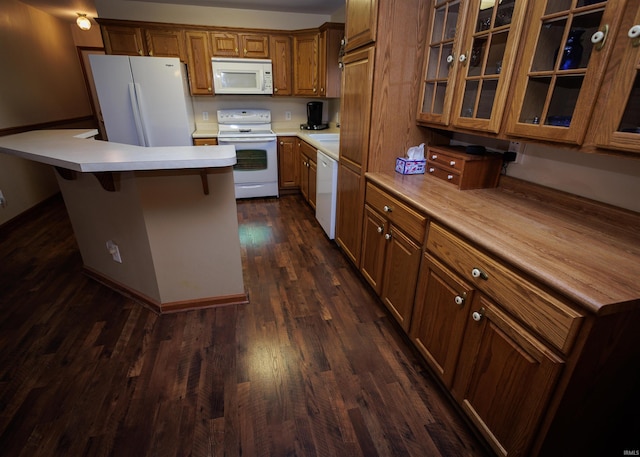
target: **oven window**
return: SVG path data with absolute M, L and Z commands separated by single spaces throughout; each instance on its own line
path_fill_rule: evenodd
M 245 149 L 236 151 L 236 157 L 237 163 L 232 167 L 236 171 L 244 171 L 267 170 L 267 151 L 263 149 Z

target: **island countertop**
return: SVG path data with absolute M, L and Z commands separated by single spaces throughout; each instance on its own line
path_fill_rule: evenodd
M 60 130 L 37 130 L 0 137 L 0 151 L 30 160 L 80 172 L 103 172 L 126 171 L 214 168 L 232 166 L 236 164 L 235 146 L 190 146 L 144 147 L 91 139 L 97 134 L 97 130 L 75 129 L 62 129 Z

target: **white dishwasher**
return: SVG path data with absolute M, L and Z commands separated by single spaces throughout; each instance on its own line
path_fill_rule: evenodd
M 336 203 L 338 162 L 321 151 L 317 150 L 317 176 L 316 199 L 316 218 L 330 239 L 335 239 L 335 234 Z

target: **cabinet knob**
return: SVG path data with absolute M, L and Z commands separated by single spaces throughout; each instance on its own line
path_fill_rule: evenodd
M 465 301 L 465 297 L 460 295 L 458 295 L 454 298 L 454 302 L 458 305 L 460 306 L 464 305 Z
M 465 63 L 467 59 L 467 56 L 465 54 L 461 54 L 458 59 L 460 63 Z
M 476 311 L 472 313 L 472 317 L 474 321 L 479 322 L 483 317 L 486 309 L 482 308 L 478 311 Z
M 207 88 L 208 92 L 212 92 L 212 88 L 210 87 Z
M 450 166 L 455 166 L 456 162 L 454 161 L 450 161 Z
M 284 142 L 282 141 L 281 140 L 279 144 L 281 145 L 284 145 Z
M 485 280 L 489 279 L 488 278 L 488 275 L 484 272 L 478 268 L 473 268 L 471 272 L 472 277 L 475 278 L 479 278 Z
M 151 51 L 153 50 L 149 51 L 149 56 L 153 56 L 153 51 Z
M 274 92 L 278 92 L 278 88 L 276 87 L 274 87 Z
M 384 211 L 387 212 L 392 212 L 392 208 L 390 206 L 386 205 L 383 208 Z
M 447 180 L 451 180 L 453 179 L 453 175 L 449 174 L 447 176 Z
M 243 50 L 245 55 L 247 55 L 248 52 L 246 48 Z
M 432 160 L 436 160 L 438 158 L 437 154 L 432 154 L 431 158 Z
M 430 167 L 428 171 L 430 172 L 428 173 L 432 173 L 436 170 L 434 169 L 436 168 Z
M 390 240 L 392 237 L 391 233 L 386 233 L 385 235 L 385 239 L 388 240 Z
M 314 94 L 315 93 L 317 92 L 317 88 L 315 86 L 313 89 Z
M 604 47 L 609 30 L 609 26 L 606 24 L 591 36 L 591 41 L 594 46 L 595 50 L 600 50 Z
M 140 49 L 139 48 L 138 53 L 141 57 L 142 56 L 144 55 L 142 50 Z
M 640 46 L 640 24 L 638 24 L 631 27 L 628 32 L 628 37 L 633 40 L 632 41 L 632 47 L 636 47 Z
M 453 55 L 451 54 L 452 55 L 448 55 L 446 59 L 446 62 L 449 64 L 453 63 L 453 62 L 455 59 Z
M 377 232 L 380 233 L 382 233 L 384 229 L 383 228 L 382 226 L 378 226 L 377 228 Z

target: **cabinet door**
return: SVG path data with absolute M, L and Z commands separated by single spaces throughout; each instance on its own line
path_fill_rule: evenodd
M 288 96 L 292 95 L 293 88 L 292 79 L 292 74 L 291 37 L 287 35 L 275 35 L 270 37 L 270 44 L 272 60 L 273 82 L 273 95 L 282 96 Z
M 102 26 L 102 33 L 105 46 L 105 50 L 107 54 L 118 55 L 128 55 L 132 56 L 139 55 L 141 56 L 146 55 L 146 47 L 144 43 L 143 34 L 141 29 L 137 27 L 118 26 L 112 25 Z
M 627 6 L 609 65 L 605 80 L 609 90 L 601 92 L 599 103 L 594 114 L 592 124 L 597 130 L 596 145 L 634 152 L 640 152 L 640 4 L 629 2 Z
M 442 2 L 432 2 L 432 8 L 426 48 L 420 99 L 421 105 L 418 110 L 417 120 L 430 124 L 449 125 L 456 80 L 455 76 L 459 63 L 460 49 L 467 3 L 459 0 L 446 0 Z
M 149 56 L 164 57 L 178 57 L 181 61 L 186 62 L 186 56 L 184 50 L 184 40 L 182 30 L 148 29 L 145 31 L 148 53 Z
M 467 324 L 457 372 L 454 381 L 453 394 L 469 417 L 488 441 L 498 455 L 526 455 L 535 432 L 544 414 L 557 379 L 563 367 L 562 360 L 499 309 L 496 305 L 481 294 L 477 294 L 471 306 L 472 313 Z
M 307 156 L 302 152 L 301 148 L 298 156 L 300 184 L 300 188 L 302 195 L 306 201 L 309 201 L 309 164 Z
M 346 0 L 346 23 L 345 34 L 346 44 L 345 49 L 347 52 L 376 41 L 378 8 L 378 0 Z
M 264 59 L 269 57 L 269 36 L 260 34 L 242 34 L 240 37 L 242 45 L 242 57 L 249 58 L 260 58 Z
M 361 171 L 345 165 L 341 159 L 338 168 L 338 186 L 336 225 L 336 242 L 358 269 L 360 265 L 360 256 L 362 229 L 363 201 L 362 176 Z M 344 129 L 340 135 L 344 135 Z
M 429 255 L 425 253 L 417 288 L 415 304 L 410 332 L 410 337 L 433 370 L 438 374 L 445 385 L 451 388 L 465 329 L 468 319 L 470 306 L 472 302 L 474 289 Z
M 458 58 L 458 68 L 456 77 L 461 90 L 456 91 L 451 123 L 456 126 L 476 130 L 496 132 L 500 129 L 506 105 L 507 94 L 512 78 L 516 56 L 525 19 L 527 0 L 504 0 L 500 2 L 493 0 L 477 0 L 470 2 L 466 20 L 465 34 L 462 43 L 462 51 Z
M 218 145 L 218 142 L 217 138 L 198 138 L 193 140 L 194 147 L 195 146 L 211 146 Z
M 385 266 L 383 278 L 382 300 L 405 331 L 409 332 L 421 254 L 421 247 L 408 237 L 399 226 L 391 224 L 389 231 L 385 235 L 386 243 Z
M 369 134 L 370 130 L 373 84 L 374 54 L 374 48 L 370 47 L 346 55 L 344 59 L 343 91 L 341 105 L 340 160 L 350 162 L 355 165 L 366 167 L 366 160 L 369 148 Z
M 318 90 L 319 58 L 319 33 L 306 33 L 294 36 L 294 95 L 315 96 L 319 95 Z
M 295 137 L 278 137 L 278 172 L 279 186 L 280 190 L 290 189 L 299 187 L 298 172 L 299 172 L 298 155 L 298 139 Z
M 384 269 L 384 261 L 386 244 L 385 235 L 387 232 L 387 225 L 386 220 L 370 207 L 365 204 L 363 224 L 362 245 L 362 250 L 360 270 L 366 280 L 373 288 L 379 296 L 382 292 L 382 281 Z
M 529 18 L 531 24 L 524 40 L 523 55 L 519 68 L 515 73 L 515 82 L 511 107 L 506 128 L 509 134 L 546 140 L 578 144 L 583 141 L 612 47 L 612 38 L 617 32 L 624 2 L 584 0 L 568 1 L 532 1 Z M 607 38 L 593 45 L 592 40 L 598 31 L 606 32 Z
M 319 45 L 320 50 L 319 75 L 320 95 L 329 98 L 339 98 L 341 91 L 341 82 L 342 72 L 339 66 L 341 43 L 344 32 L 343 28 L 328 28 L 321 31 Z
M 239 36 L 237 33 L 219 32 L 210 32 L 212 48 L 212 55 L 218 57 L 240 57 L 240 49 Z
M 211 55 L 209 43 L 209 37 L 207 32 L 193 31 L 186 31 L 185 34 L 187 54 L 187 61 L 189 70 L 188 74 L 190 85 L 190 90 L 192 95 L 213 95 L 212 84 L 212 76 Z

